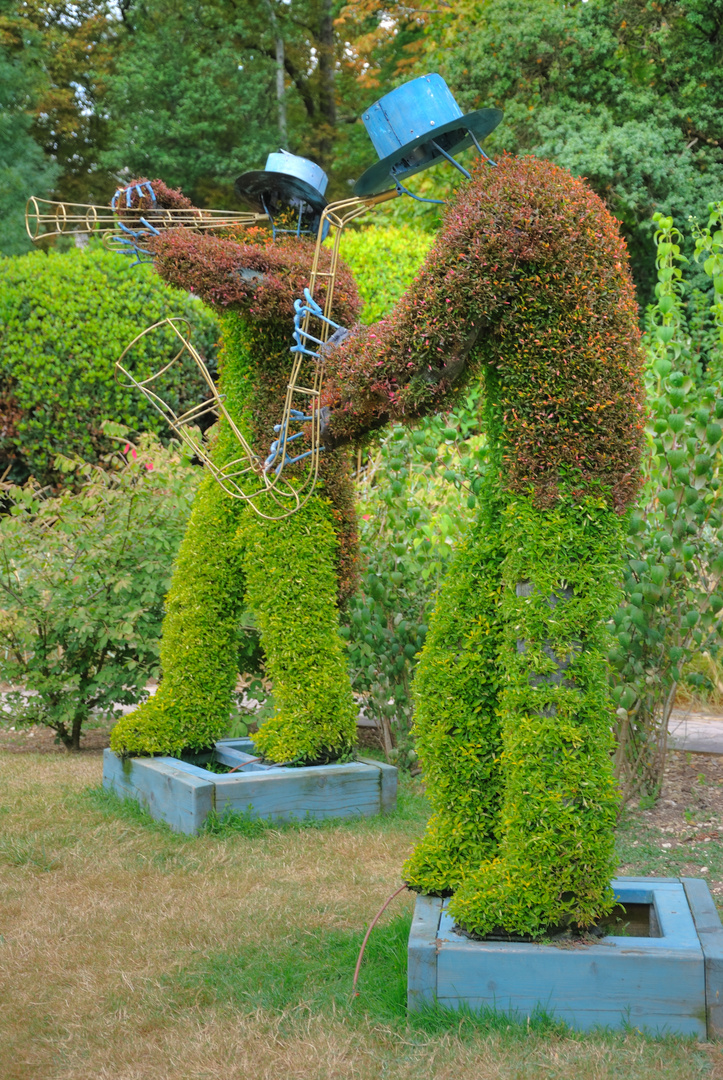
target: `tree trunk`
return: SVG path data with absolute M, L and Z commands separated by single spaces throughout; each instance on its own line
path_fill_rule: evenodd
M 336 122 L 335 83 L 335 44 L 332 11 L 332 0 L 321 0 L 321 18 L 319 30 L 319 72 L 320 76 L 319 107 L 321 122 L 318 154 L 321 167 L 327 170 L 330 166 Z
M 284 40 L 280 33 L 278 22 L 273 6 L 272 0 L 264 0 L 275 41 L 276 67 L 276 88 L 278 125 L 281 148 L 288 149 L 287 145 L 288 139 L 285 100 L 285 53 Z
M 73 719 L 70 743 L 67 748 L 72 752 L 80 752 L 80 740 L 83 722 L 85 718 L 85 715 L 76 713 Z

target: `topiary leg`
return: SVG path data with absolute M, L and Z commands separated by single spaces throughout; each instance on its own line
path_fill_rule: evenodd
M 490 859 L 496 851 L 500 794 L 499 765 L 500 744 L 499 711 L 500 568 L 501 556 L 497 524 L 489 504 L 481 518 L 458 545 L 440 590 L 414 681 L 416 746 L 423 766 L 427 792 L 434 810 L 423 839 L 403 867 L 403 876 L 412 888 L 424 893 L 446 894 L 457 888 L 466 871 Z
M 231 697 L 238 673 L 239 624 L 245 587 L 242 560 L 243 533 L 237 532 L 240 520 L 253 513 L 245 504 L 230 497 L 207 472 L 199 487 L 184 538 L 179 550 L 166 603 L 160 652 L 163 679 L 155 696 L 116 724 L 111 734 L 111 748 L 120 754 L 179 754 L 186 749 L 205 749 L 224 734 L 229 722 Z M 252 384 L 253 362 L 244 322 L 233 312 L 222 318 L 223 336 L 220 357 L 220 387 L 230 413 L 241 427 L 248 430 L 247 404 Z M 222 419 L 212 453 L 214 462 L 220 466 L 239 457 L 239 446 L 228 424 Z
M 559 923 L 589 925 L 612 907 L 610 881 L 615 870 L 613 833 L 618 796 L 610 759 L 612 717 L 607 684 L 606 655 L 609 645 L 605 621 L 616 605 L 620 570 L 621 520 L 602 500 L 587 496 L 578 506 L 563 500 L 551 509 L 540 510 L 524 497 L 511 502 L 503 516 L 503 636 L 500 663 L 507 676 L 501 696 L 502 740 L 501 776 L 503 788 L 499 855 L 467 876 L 450 902 L 450 911 L 462 927 L 483 936 L 498 928 L 510 933 L 540 935 Z
M 111 749 L 124 754 L 179 754 L 185 749 L 204 749 L 224 734 L 229 722 L 230 703 L 238 672 L 239 622 L 243 606 L 244 580 L 238 520 L 251 511 L 228 496 L 209 473 L 201 483 L 177 559 L 167 600 L 160 654 L 163 678 L 155 696 L 116 724 L 111 735 Z
M 350 753 L 356 741 L 356 707 L 353 699 L 344 644 L 338 632 L 337 579 L 335 569 L 338 540 L 333 526 L 328 500 L 314 495 L 299 512 L 279 521 L 267 521 L 248 514 L 240 525 L 244 548 L 248 605 L 255 615 L 266 657 L 266 671 L 272 680 L 277 713 L 254 736 L 255 749 L 271 760 L 313 764 L 337 759 Z

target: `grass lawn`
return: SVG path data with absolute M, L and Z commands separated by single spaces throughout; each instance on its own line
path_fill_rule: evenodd
M 409 1021 L 405 1012 L 406 943 L 413 899 L 405 893 L 394 902 L 372 935 L 355 1000 L 350 995 L 354 965 L 366 923 L 398 884 L 401 862 L 423 827 L 427 811 L 424 797 L 407 781 L 397 813 L 386 818 L 301 828 L 220 829 L 197 838 L 179 837 L 100 791 L 100 755 L 2 754 L 0 758 L 0 1079 L 5 1080 L 372 1080 L 690 1080 L 723 1076 L 723 1048 L 673 1039 L 652 1041 L 636 1032 L 578 1036 L 543 1018 L 518 1023 L 438 1013 Z M 622 860 L 628 872 L 680 873 L 682 846 L 643 814 L 628 818 L 621 831 Z M 705 846 L 706 865 L 723 877 L 719 843 L 714 839 Z

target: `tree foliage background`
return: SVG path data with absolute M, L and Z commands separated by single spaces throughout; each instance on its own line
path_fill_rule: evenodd
M 10 255 L 27 247 L 18 224 L 25 195 L 31 193 L 105 203 L 118 182 L 140 173 L 160 175 L 204 205 L 234 205 L 233 181 L 243 170 L 263 167 L 266 154 L 280 145 L 315 159 L 330 173 L 330 194 L 338 198 L 376 157 L 359 118 L 364 107 L 402 81 L 430 70 L 441 71 L 464 109 L 500 106 L 506 118 L 488 142 L 492 151 L 533 152 L 586 176 L 623 223 L 643 304 L 649 300 L 655 278 L 651 219 L 654 212 L 704 219 L 723 182 L 723 0 L 435 0 L 419 8 L 404 0 L 194 0 L 1 0 L 0 17 L 0 251 Z M 434 210 L 415 210 L 424 225 L 435 226 Z M 440 170 L 437 187 L 449 182 L 449 170 Z

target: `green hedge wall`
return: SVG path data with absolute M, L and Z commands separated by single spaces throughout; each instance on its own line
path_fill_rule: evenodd
M 339 252 L 351 269 L 363 304 L 361 321 L 368 324 L 377 321 L 389 313 L 413 281 L 434 241 L 434 235 L 411 228 L 403 228 L 383 222 L 380 215 L 380 223 L 344 232 Z
M 21 257 L 0 259 L 0 435 L 0 474 L 10 467 L 10 478 L 20 482 L 32 473 L 42 484 L 60 480 L 52 465 L 56 454 L 77 454 L 91 462 L 111 448 L 101 433 L 101 421 L 112 420 L 139 431 L 155 431 L 168 436 L 167 424 L 135 389 L 124 389 L 115 381 L 114 365 L 123 349 L 141 330 L 168 316 L 184 316 L 191 322 L 193 342 L 214 368 L 218 327 L 214 315 L 196 298 L 167 287 L 149 266 L 132 266 L 127 258 L 92 245 L 85 250 L 73 250 L 62 254 L 37 252 Z M 129 369 L 143 378 L 172 358 L 179 349 L 176 337 L 167 328 L 145 338 L 129 355 Z M 163 384 L 173 407 L 182 411 L 207 396 L 194 364 L 186 359 Z

